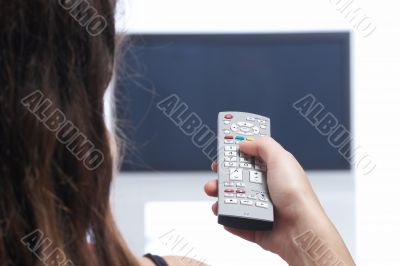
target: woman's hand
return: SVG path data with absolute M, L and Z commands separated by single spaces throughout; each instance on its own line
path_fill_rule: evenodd
M 269 137 L 264 137 L 250 142 L 240 142 L 240 151 L 252 156 L 260 157 L 267 164 L 267 182 L 268 188 L 275 212 L 274 226 L 272 231 L 255 231 L 241 230 L 225 227 L 226 230 L 249 241 L 255 242 L 263 248 L 278 254 L 291 265 L 307 265 L 306 261 L 311 259 L 301 250 L 296 242 L 297 237 L 310 230 L 324 241 L 334 241 L 328 248 L 336 248 L 338 253 L 343 253 L 349 257 L 345 262 L 353 262 L 343 242 L 334 227 L 325 213 L 317 197 L 314 192 L 304 171 L 295 158 L 273 139 Z M 205 192 L 210 196 L 217 197 L 218 193 L 218 188 L 217 179 L 209 182 L 205 185 Z M 217 202 L 211 207 L 215 215 L 218 213 Z M 215 161 L 212 165 L 213 171 L 218 172 L 217 164 Z

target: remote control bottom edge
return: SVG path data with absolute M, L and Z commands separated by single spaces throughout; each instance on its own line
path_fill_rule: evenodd
M 273 227 L 273 222 L 268 221 L 264 221 L 251 219 L 238 217 L 222 215 L 218 215 L 218 223 L 225 226 L 243 230 L 264 231 L 271 231 Z

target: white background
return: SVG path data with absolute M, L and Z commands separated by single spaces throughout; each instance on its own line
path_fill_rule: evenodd
M 353 132 L 356 139 L 356 145 L 361 145 L 375 160 L 377 168 L 367 177 L 356 171 L 356 215 L 357 265 L 400 265 L 400 252 L 398 252 L 400 232 L 400 216 L 399 212 L 400 194 L 400 63 L 400 18 L 398 1 L 379 1 L 365 0 L 363 1 L 354 1 L 353 5 L 372 18 L 377 30 L 369 37 L 364 39 L 358 31 L 353 31 Z M 353 26 L 344 15 L 337 11 L 334 3 L 341 0 L 272 1 L 266 0 L 231 1 L 225 0 L 204 0 L 200 1 L 186 0 L 124 0 L 118 12 L 118 27 L 120 32 L 279 32 L 353 30 Z M 166 206 L 158 204 L 146 206 L 146 210 L 150 213 Z M 118 222 L 129 227 L 127 220 Z M 256 265 L 249 261 L 249 265 Z

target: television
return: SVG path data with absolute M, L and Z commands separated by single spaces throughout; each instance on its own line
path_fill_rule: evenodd
M 350 162 L 329 140 L 323 132 L 305 116 L 306 111 L 298 108 L 307 97 L 312 97 L 315 104 L 322 106 L 325 113 L 329 112 L 345 130 L 351 131 L 350 116 L 350 35 L 347 31 L 330 33 L 240 34 L 148 34 L 127 36 L 118 58 L 114 92 L 116 100 L 116 122 L 119 137 L 124 141 L 123 150 L 122 171 L 200 171 L 210 169 L 210 163 L 215 158 L 217 147 L 215 138 L 218 111 L 240 111 L 258 114 L 271 118 L 271 135 L 297 158 L 306 170 L 343 170 L 350 169 Z M 204 136 L 200 144 L 194 141 L 195 130 L 187 130 L 182 124 L 194 118 L 202 123 L 196 130 L 208 128 L 208 135 Z M 351 138 L 346 145 L 351 146 Z

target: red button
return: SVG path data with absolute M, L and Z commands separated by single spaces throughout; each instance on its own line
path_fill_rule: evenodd
M 227 114 L 223 117 L 226 119 L 232 119 L 233 117 L 233 115 L 231 114 Z
M 225 136 L 225 139 L 233 139 L 233 136 Z
M 225 189 L 224 192 L 228 193 L 232 193 L 235 191 L 232 189 Z
M 243 190 L 236 190 L 236 193 L 245 193 L 245 191 Z

